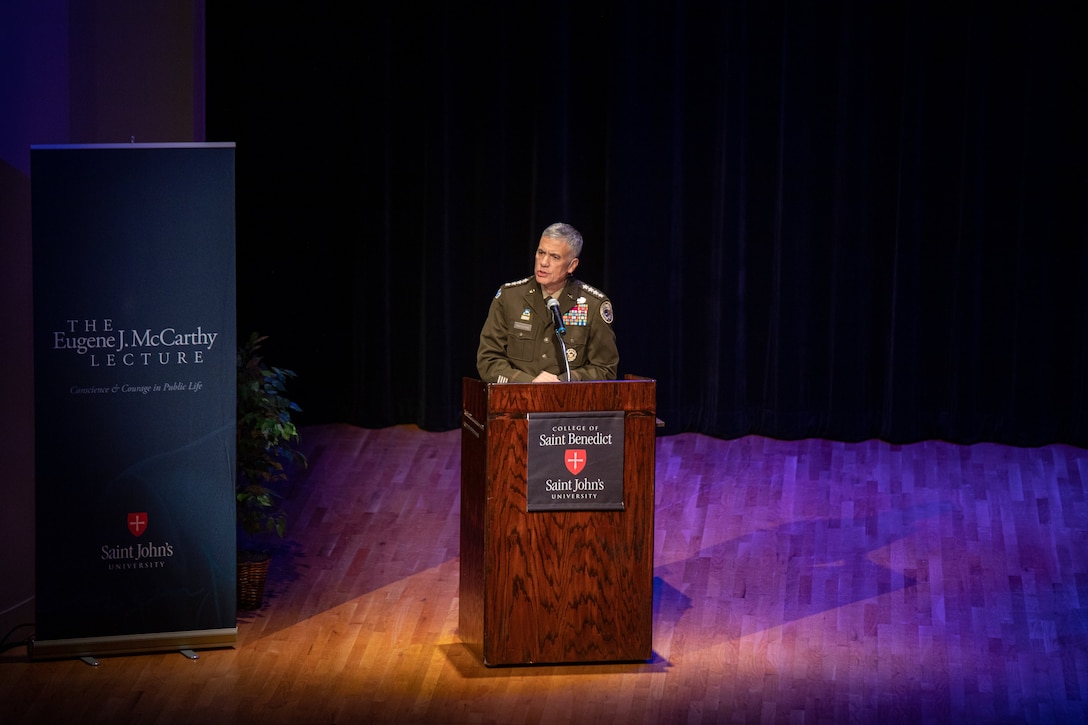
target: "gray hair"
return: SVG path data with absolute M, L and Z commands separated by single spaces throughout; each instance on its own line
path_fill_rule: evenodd
M 554 223 L 546 228 L 542 234 L 542 237 L 562 240 L 569 244 L 572 250 L 574 257 L 580 257 L 583 245 L 583 240 L 581 234 L 571 225 L 564 223 Z

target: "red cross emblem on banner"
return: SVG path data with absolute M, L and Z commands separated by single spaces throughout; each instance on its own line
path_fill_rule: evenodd
M 139 537 L 145 532 L 148 525 L 148 516 L 146 512 L 140 512 L 138 513 L 129 513 L 127 520 L 128 527 L 130 531 L 134 536 Z
M 567 449 L 565 453 L 565 459 L 566 467 L 571 474 L 576 475 L 582 471 L 586 464 L 586 449 Z

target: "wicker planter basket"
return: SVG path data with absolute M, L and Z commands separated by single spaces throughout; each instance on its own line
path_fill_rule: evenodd
M 242 611 L 250 611 L 260 609 L 262 605 L 265 586 L 271 558 L 271 554 L 264 552 L 251 552 L 239 551 L 237 565 L 237 610 Z

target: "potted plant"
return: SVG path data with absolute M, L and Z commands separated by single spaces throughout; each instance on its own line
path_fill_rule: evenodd
M 238 548 L 238 610 L 258 609 L 261 605 L 271 553 L 253 547 L 260 539 L 275 534 L 282 539 L 286 526 L 286 516 L 282 506 L 281 486 L 285 483 L 291 466 L 308 464 L 305 457 L 296 447 L 300 436 L 291 415 L 302 410 L 286 396 L 287 382 L 297 376 L 292 370 L 270 366 L 263 359 L 260 348 L 267 338 L 254 332 L 238 350 L 237 371 L 237 437 L 236 506 L 239 529 L 247 544 Z

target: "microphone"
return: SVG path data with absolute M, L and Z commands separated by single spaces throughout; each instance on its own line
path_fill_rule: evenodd
M 570 362 L 567 354 L 567 350 L 563 336 L 565 333 L 565 328 L 559 308 L 559 302 L 554 298 L 549 298 L 546 303 L 547 308 L 551 311 L 557 339 L 560 345 L 563 360 L 566 370 L 567 381 L 571 381 L 570 366 Z
M 561 334 L 565 334 L 565 328 L 559 308 L 559 302 L 554 298 L 549 298 L 546 303 L 546 305 L 552 314 L 553 321 L 557 333 Z

